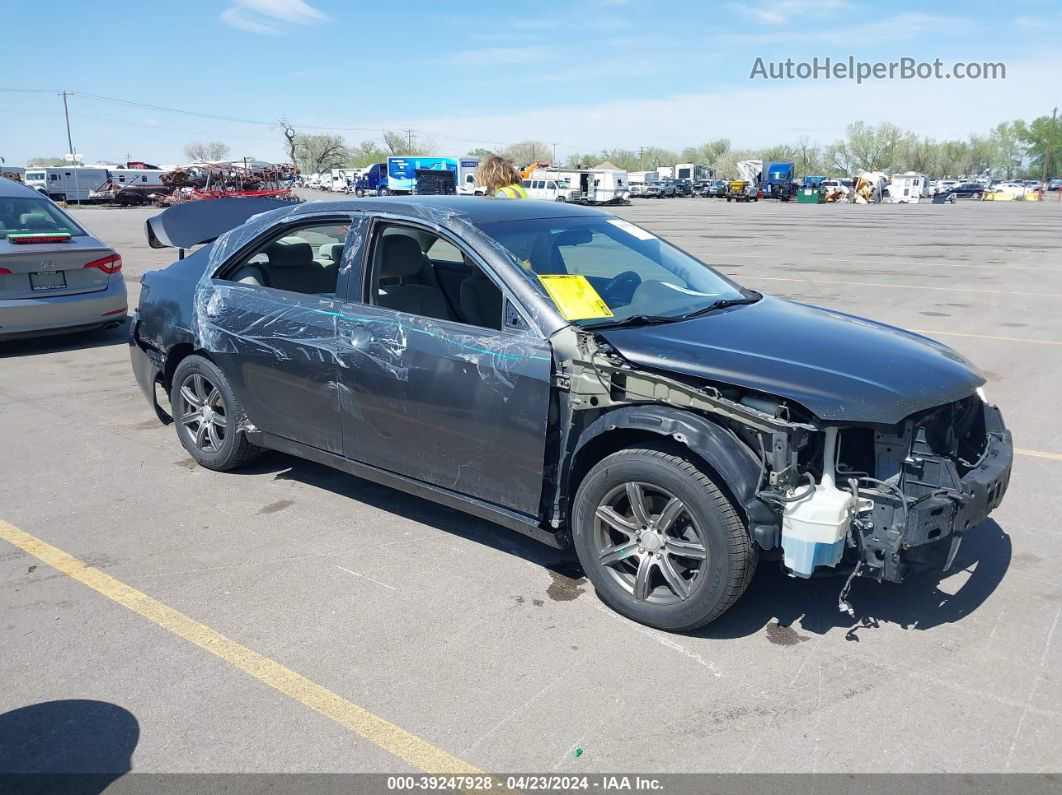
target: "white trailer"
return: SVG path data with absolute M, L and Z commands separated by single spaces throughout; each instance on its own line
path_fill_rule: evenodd
M 626 202 L 630 196 L 630 189 L 627 172 L 622 170 L 602 169 L 538 169 L 530 175 L 532 180 L 555 180 L 564 201 L 569 201 L 588 204 L 606 204 Z
M 752 187 L 756 188 L 762 180 L 763 164 L 763 159 L 740 160 L 737 164 L 740 179 L 751 183 Z
M 693 182 L 711 180 L 715 178 L 715 170 L 709 166 L 691 163 L 681 163 L 676 165 L 674 169 L 675 179 L 687 179 Z
M 631 196 L 644 196 L 646 192 L 647 186 L 654 184 L 661 180 L 656 170 L 651 171 L 644 171 L 630 172 L 628 180 Z
M 927 175 L 915 172 L 907 172 L 893 175 L 887 188 L 890 203 L 918 203 L 921 199 L 930 196 L 929 179 Z
M 29 167 L 26 172 L 26 184 L 56 201 L 64 200 L 78 202 L 84 202 L 90 200 L 90 193 L 108 180 L 108 170 L 103 168 L 76 166 L 64 166 L 60 167 Z
M 674 167 L 670 166 L 659 166 L 656 170 L 660 180 L 670 180 L 674 178 Z

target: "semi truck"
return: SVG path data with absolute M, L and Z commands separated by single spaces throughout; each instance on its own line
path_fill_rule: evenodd
M 479 165 L 479 159 L 448 156 L 397 156 L 387 158 L 386 192 L 392 194 L 417 194 L 418 176 L 421 185 L 430 185 L 433 193 L 442 188 L 436 175 L 428 174 L 418 174 L 418 172 L 451 172 L 453 179 L 454 193 L 473 194 L 475 187 L 475 175 Z
M 764 172 L 763 187 L 765 198 L 774 198 L 784 201 L 788 201 L 796 195 L 796 190 L 794 182 L 794 164 L 790 162 L 769 162 Z

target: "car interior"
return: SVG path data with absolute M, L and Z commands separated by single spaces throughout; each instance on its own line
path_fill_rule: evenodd
M 335 297 L 340 262 L 349 226 L 332 223 L 325 226 L 309 227 L 297 230 L 297 234 L 286 235 L 267 244 L 245 260 L 229 278 L 238 283 L 307 294 Z
M 453 321 L 496 330 L 502 328 L 503 297 L 499 288 L 466 256 L 450 242 L 427 231 L 400 225 L 385 225 L 378 233 L 373 246 L 371 300 L 374 304 L 399 311 L 437 319 Z

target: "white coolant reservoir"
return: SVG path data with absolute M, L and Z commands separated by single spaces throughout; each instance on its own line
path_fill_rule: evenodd
M 782 545 L 785 565 L 797 576 L 809 578 L 817 565 L 835 566 L 841 558 L 851 518 L 854 496 L 850 493 L 836 488 L 834 477 L 834 464 L 836 452 L 837 428 L 829 428 L 824 431 L 824 453 L 823 477 L 806 498 L 785 504 L 782 523 Z

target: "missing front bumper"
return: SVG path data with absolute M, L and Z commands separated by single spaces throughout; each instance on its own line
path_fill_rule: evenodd
M 950 566 L 964 534 L 978 525 L 999 505 L 1008 488 L 1013 462 L 1013 441 L 997 407 L 985 404 L 984 409 L 986 445 L 980 460 L 960 478 L 953 462 L 916 443 L 904 465 L 903 504 L 899 495 L 877 495 L 872 513 L 855 524 L 860 537 L 859 550 L 864 576 L 899 583 L 912 573 L 923 570 L 945 569 Z

